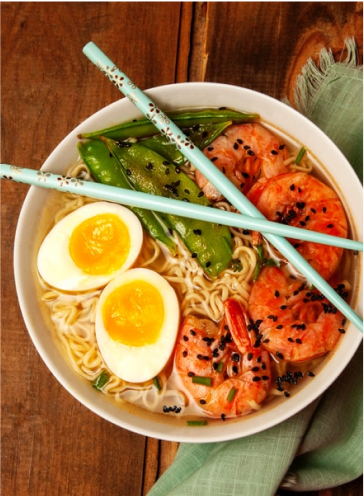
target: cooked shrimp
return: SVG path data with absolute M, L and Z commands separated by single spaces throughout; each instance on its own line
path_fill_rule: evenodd
M 345 318 L 318 290 L 311 290 L 301 281 L 289 277 L 279 267 L 266 267 L 262 271 L 253 286 L 248 303 L 248 311 L 255 324 L 255 328 L 259 329 L 262 345 L 268 351 L 275 354 L 278 358 L 291 362 L 301 362 L 321 356 L 332 350 L 338 342 L 344 330 Z
M 301 172 L 294 172 L 280 175 L 269 179 L 265 178 L 258 180 L 247 195 L 248 198 L 268 220 L 282 223 L 340 237 L 347 237 L 348 227 L 346 216 L 338 195 L 329 187 L 307 173 Z M 291 240 L 292 244 L 296 247 L 299 253 L 327 280 L 334 274 L 340 262 L 343 252 L 342 248 L 324 245 L 306 241 Z
M 271 177 L 289 170 L 284 164 L 285 154 L 285 148 L 282 142 L 261 125 L 257 123 L 234 124 L 202 151 L 245 195 L 254 183 L 259 177 Z M 217 201 L 223 198 L 221 194 L 200 172 L 196 170 L 196 181 L 198 185 L 208 199 Z
M 225 316 L 219 329 L 210 321 L 190 316 L 186 318 L 181 327 L 175 354 L 175 365 L 184 385 L 198 403 L 205 413 L 214 417 L 232 417 L 245 415 L 258 409 L 267 396 L 270 387 L 271 373 L 269 354 L 260 346 L 260 342 L 253 329 L 248 333 L 248 320 L 245 310 L 237 300 L 229 299 L 224 302 Z M 195 379 L 205 384 L 194 383 Z

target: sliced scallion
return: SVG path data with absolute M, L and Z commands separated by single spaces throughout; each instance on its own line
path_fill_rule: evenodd
M 217 365 L 216 371 L 218 372 L 222 372 L 223 368 L 223 362 L 219 362 Z
M 212 387 L 212 378 L 208 377 L 198 376 L 193 376 L 192 378 L 192 382 L 196 384 L 199 384 Z
M 302 147 L 299 152 L 294 162 L 294 164 L 298 165 L 301 161 L 306 152 L 307 151 L 305 147 Z
M 227 401 L 230 402 L 232 401 L 237 391 L 234 387 L 232 387 L 227 397 Z
M 188 426 L 202 426 L 207 425 L 207 421 L 205 420 L 188 420 L 187 423 Z
M 153 381 L 154 385 L 159 392 L 160 390 L 161 392 L 162 388 L 160 384 L 158 376 L 154 377 Z
M 101 391 L 102 389 L 108 381 L 110 377 L 107 371 L 105 370 L 103 370 L 99 376 L 92 382 L 92 386 Z

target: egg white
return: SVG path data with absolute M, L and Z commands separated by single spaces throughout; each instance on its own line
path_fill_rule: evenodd
M 140 222 L 133 212 L 120 205 L 106 202 L 94 202 L 86 205 L 72 212 L 55 225 L 43 241 L 37 256 L 37 265 L 40 276 L 51 286 L 65 291 L 85 291 L 103 287 L 112 279 L 122 272 L 130 268 L 139 255 L 143 241 L 143 230 Z M 122 267 L 111 273 L 100 275 L 94 275 L 86 273 L 73 262 L 69 250 L 69 242 L 73 231 L 79 224 L 94 216 L 108 213 L 117 215 L 126 226 L 128 230 L 130 239 L 130 250 Z
M 174 348 L 179 326 L 179 303 L 175 291 L 163 277 L 152 270 L 141 268 L 136 268 L 121 274 L 107 285 L 102 292 L 96 308 L 96 339 L 102 356 L 107 366 L 115 375 L 128 382 L 138 383 L 147 381 L 155 377 L 164 368 L 170 357 Z M 155 343 L 142 346 L 129 346 L 113 340 L 105 328 L 103 318 L 103 310 L 104 304 L 109 295 L 117 288 L 134 281 L 144 281 L 155 287 L 162 297 L 164 309 L 164 319 L 158 339 Z

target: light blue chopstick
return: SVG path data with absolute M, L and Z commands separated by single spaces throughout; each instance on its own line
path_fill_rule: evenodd
M 265 219 L 259 211 L 230 181 L 218 168 L 213 165 L 210 161 L 183 133 L 156 105 L 156 104 L 133 83 L 93 42 L 89 42 L 83 49 L 84 53 L 146 117 L 155 125 L 157 129 L 179 148 L 186 158 L 192 162 L 200 171 L 241 213 L 257 219 Z M 264 233 L 265 237 L 333 304 L 363 333 L 363 321 L 356 313 L 320 275 L 310 265 L 285 238 L 274 234 Z
M 363 251 L 363 243 L 353 240 L 333 236 L 271 222 L 264 219 L 256 219 L 236 213 L 224 211 L 219 209 L 190 203 L 131 190 L 83 180 L 17 166 L 5 164 L 0 164 L 0 179 L 11 179 L 18 182 L 85 196 L 96 199 L 114 202 L 164 213 L 168 213 L 186 217 L 244 229 L 261 231 L 277 234 L 295 239 L 305 240 L 359 251 Z

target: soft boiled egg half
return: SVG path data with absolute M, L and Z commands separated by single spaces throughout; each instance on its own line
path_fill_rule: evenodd
M 138 383 L 147 381 L 155 377 L 164 367 L 170 358 L 175 344 L 179 323 L 179 304 L 175 291 L 167 281 L 160 275 L 152 270 L 141 268 L 135 268 L 123 273 L 111 281 L 102 292 L 97 305 L 96 316 L 96 339 L 102 356 L 107 366 L 115 375 L 128 382 Z
M 140 222 L 133 212 L 120 205 L 106 202 L 94 202 L 81 207 L 68 215 L 55 225 L 44 240 L 38 253 L 37 264 L 39 273 L 46 283 L 61 290 L 74 292 L 85 291 L 102 287 L 119 274 L 130 268 L 139 255 L 143 241 L 143 231 Z

